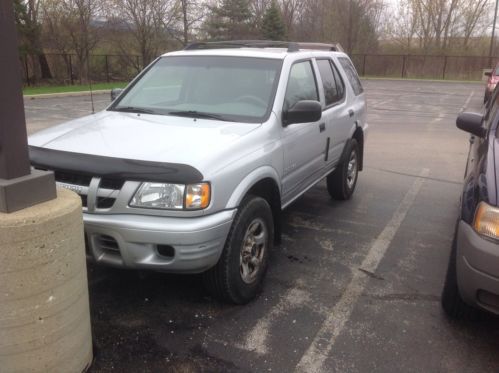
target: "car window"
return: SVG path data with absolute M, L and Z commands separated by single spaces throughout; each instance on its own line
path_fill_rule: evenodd
M 284 111 L 286 111 L 299 101 L 304 100 L 312 100 L 319 101 L 317 86 L 315 76 L 312 68 L 311 61 L 305 61 L 294 64 L 291 68 L 287 86 L 284 104 Z
M 486 127 L 490 127 L 492 121 L 496 115 L 497 112 L 499 107 L 499 89 L 496 87 L 491 97 L 488 101 L 486 105 L 486 110 L 484 120 L 485 118 L 486 123 Z
M 343 68 L 352 87 L 355 94 L 355 95 L 359 95 L 360 94 L 364 91 L 361 83 L 355 68 L 352 63 L 349 59 L 344 57 L 339 57 L 339 61 Z
M 345 84 L 337 68 L 333 62 L 331 61 L 330 61 L 333 69 L 333 73 L 335 78 L 337 90 L 338 90 L 338 94 L 341 100 L 344 96 L 345 90 Z
M 337 82 L 334 75 L 330 61 L 331 60 L 326 59 L 317 60 L 317 63 L 323 86 L 326 106 L 329 106 L 341 100 L 342 96 L 338 89 Z
M 147 113 L 176 116 L 201 115 L 215 117 L 225 120 L 240 122 L 262 122 L 269 115 L 272 105 L 282 64 L 281 60 L 273 59 L 246 57 L 193 56 L 167 56 L 159 59 L 140 79 L 117 100 L 109 110 L 123 111 L 130 110 L 147 110 Z

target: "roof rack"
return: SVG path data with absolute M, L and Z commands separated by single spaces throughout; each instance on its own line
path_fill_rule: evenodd
M 267 40 L 232 40 L 228 41 L 200 42 L 195 42 L 187 45 L 184 50 L 220 49 L 233 48 L 287 48 L 287 52 L 296 52 L 303 49 L 314 50 L 338 51 L 343 52 L 343 49 L 340 44 L 313 43 L 303 42 L 273 41 Z

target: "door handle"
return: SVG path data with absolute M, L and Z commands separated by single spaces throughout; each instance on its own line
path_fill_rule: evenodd
M 325 130 L 325 123 L 321 123 L 320 122 L 319 127 L 320 132 L 324 132 Z
M 354 111 L 350 109 L 349 112 L 348 111 L 350 117 L 353 117 L 354 115 Z

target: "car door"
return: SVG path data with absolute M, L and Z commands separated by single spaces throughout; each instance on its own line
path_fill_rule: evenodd
M 352 130 L 355 125 L 355 121 L 353 113 L 353 109 L 349 107 L 346 93 L 345 84 L 334 63 L 331 59 L 327 58 L 316 60 L 324 95 L 323 122 L 325 122 L 327 139 L 326 138 L 327 145 L 325 151 L 325 164 L 326 168 L 332 168 L 337 164 L 340 158 L 345 144 L 353 131 Z
M 324 151 L 326 144 L 325 127 L 320 119 L 319 121 L 310 123 L 296 123 L 282 128 L 283 159 L 282 196 L 283 205 L 287 204 L 294 199 L 319 178 L 324 164 Z M 290 68 L 283 105 L 283 114 L 300 100 L 312 100 L 319 101 L 317 82 L 311 60 L 296 61 Z

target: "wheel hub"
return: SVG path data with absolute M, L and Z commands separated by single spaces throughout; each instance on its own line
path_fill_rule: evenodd
M 243 281 L 248 284 L 255 281 L 262 266 L 262 261 L 265 254 L 268 232 L 263 220 L 256 218 L 248 226 L 242 243 L 240 255 L 240 274 Z

